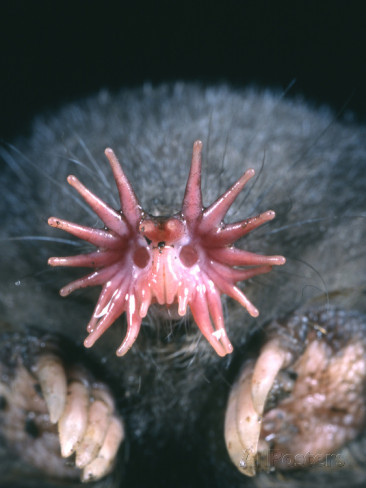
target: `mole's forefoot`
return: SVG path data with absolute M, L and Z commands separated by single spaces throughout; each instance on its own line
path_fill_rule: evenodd
M 99 480 L 112 470 L 117 452 L 124 438 L 123 422 L 116 413 L 112 394 L 106 385 L 96 381 L 92 374 L 80 364 L 70 364 L 66 366 L 58 354 L 54 344 L 50 348 L 46 345 L 28 365 L 27 353 L 23 354 L 22 347 L 15 348 L 15 365 L 14 352 L 10 363 L 5 357 L 0 365 L 1 378 L 12 378 L 5 383 L 0 382 L 0 393 L 5 407 L 0 413 L 2 432 L 9 446 L 23 461 L 53 478 L 74 479 L 81 478 L 83 482 Z
M 304 468 L 325 460 L 329 463 L 337 462 L 335 452 L 352 440 L 361 432 L 365 424 L 366 401 L 365 396 L 366 366 L 365 317 L 355 313 L 325 309 L 306 311 L 294 314 L 281 322 L 272 322 L 267 331 L 268 341 L 264 346 L 256 362 L 247 362 L 231 391 L 226 414 L 225 429 L 225 440 L 230 457 L 238 469 L 246 475 L 253 476 L 260 470 Z

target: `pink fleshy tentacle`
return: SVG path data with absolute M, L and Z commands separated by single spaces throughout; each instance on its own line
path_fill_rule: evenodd
M 246 184 L 255 174 L 254 169 L 248 169 L 233 185 L 212 204 L 204 210 L 201 223 L 200 224 L 200 232 L 205 233 L 219 225 L 223 221 L 224 217 L 235 200 L 241 192 Z
M 205 244 L 209 247 L 218 247 L 232 244 L 240 238 L 244 236 L 265 223 L 274 219 L 275 217 L 275 211 L 269 210 L 257 216 L 245 219 L 242 221 L 231 224 L 226 224 L 225 226 L 212 229 L 207 234 L 207 239 L 205 239 Z
M 191 224 L 197 220 L 201 215 L 203 206 L 202 201 L 201 181 L 202 143 L 199 139 L 193 143 L 193 151 L 191 165 L 184 196 L 182 206 L 182 214 L 189 224 Z
M 116 251 L 104 250 L 102 251 L 98 250 L 90 253 L 71 256 L 59 257 L 53 257 L 49 258 L 48 263 L 52 266 L 80 267 L 92 267 L 97 268 L 101 266 L 108 266 L 115 263 L 117 260 L 121 259 L 121 251 Z
M 87 332 L 92 332 L 97 324 L 101 319 L 105 315 L 109 312 L 109 308 L 112 301 L 113 296 L 117 294 L 125 280 L 120 273 L 116 273 L 113 277 L 104 284 L 91 318 L 87 326 Z
M 146 278 L 150 284 L 153 295 L 159 305 L 171 305 L 175 300 L 177 296 L 177 291 L 179 284 L 179 279 L 182 278 L 177 270 L 176 254 L 169 251 L 169 246 L 161 251 L 159 248 L 153 249 L 152 260 L 153 263 L 150 271 Z M 137 289 L 142 285 L 137 284 Z
M 216 260 L 228 266 L 247 266 L 270 265 L 270 266 L 277 265 L 283 265 L 285 262 L 285 257 L 276 255 L 272 256 L 262 255 L 243 250 L 233 247 L 218 248 L 210 249 L 208 252 L 209 255 Z
M 133 189 L 120 164 L 114 152 L 111 148 L 107 148 L 104 153 L 108 159 L 113 172 L 119 194 L 121 206 L 121 209 L 127 221 L 135 231 L 142 216 L 142 212 L 140 204 Z
M 178 286 L 177 290 L 178 306 L 178 314 L 182 317 L 186 315 L 187 311 L 187 307 L 191 300 L 193 295 L 194 289 L 193 291 L 194 286 L 188 281 L 181 281 Z
M 69 283 L 62 288 L 59 292 L 61 296 L 65 297 L 74 291 L 81 288 L 85 288 L 90 286 L 94 286 L 101 285 L 113 277 L 118 271 L 119 267 L 118 263 L 115 264 L 106 268 L 102 268 Z
M 92 228 L 64 220 L 53 217 L 48 218 L 48 224 L 53 227 L 63 230 L 83 240 L 92 244 L 97 247 L 104 248 L 115 249 L 120 247 L 121 243 L 121 238 L 109 231 L 106 231 L 102 229 L 98 229 Z
M 223 280 L 230 284 L 235 284 L 238 282 L 247 280 L 253 277 L 261 274 L 265 274 L 271 271 L 272 266 L 268 265 L 259 266 L 245 269 L 235 269 L 225 265 L 218 262 L 211 262 L 207 267 L 206 272 L 211 278 L 215 282 L 218 284 L 218 279 Z
M 142 285 L 141 288 L 140 292 L 141 298 L 139 308 L 139 314 L 141 318 L 147 317 L 146 316 L 151 303 L 152 298 L 151 289 L 146 285 Z
M 134 285 L 134 293 L 136 297 L 136 304 L 139 315 L 142 319 L 146 316 L 152 300 L 153 298 L 153 294 L 151 288 L 151 277 L 146 273 L 142 273 L 136 278 Z
M 207 298 L 205 293 L 206 289 L 205 285 L 203 283 L 196 286 L 196 292 L 194 297 L 189 303 L 192 314 L 195 321 L 200 330 L 204 336 L 208 341 L 219 356 L 223 357 L 228 353 L 218 339 L 212 324 L 209 312 Z
M 250 302 L 242 291 L 238 287 L 233 284 L 233 280 L 229 280 L 225 277 L 221 276 L 216 270 L 216 269 L 211 266 L 208 272 L 210 277 L 215 283 L 222 293 L 224 293 L 239 302 L 248 312 L 252 317 L 257 317 L 259 313 L 258 309 Z M 272 268 L 268 267 L 262 270 L 263 273 L 269 272 Z M 247 270 L 254 272 L 258 275 L 258 269 L 253 268 L 252 270 Z
M 204 279 L 206 286 L 206 295 L 208 303 L 209 312 L 212 319 L 214 323 L 216 331 L 215 332 L 216 337 L 223 345 L 227 354 L 229 354 L 233 351 L 233 347 L 227 335 L 227 332 L 225 326 L 221 298 L 220 294 L 212 280 L 208 277 L 205 277 Z
M 142 317 L 140 316 L 138 308 L 136 301 L 136 297 L 134 293 L 129 293 L 129 299 L 127 305 L 126 316 L 127 314 L 127 330 L 126 335 L 122 343 L 116 352 L 116 356 L 121 356 L 125 355 L 132 346 L 136 340 L 139 333 L 142 321 Z
M 85 187 L 75 176 L 71 175 L 67 179 L 68 183 L 74 188 L 76 189 L 86 202 L 105 224 L 107 228 L 112 230 L 122 237 L 128 234 L 128 228 L 121 214 L 111 207 Z
M 107 313 L 100 319 L 95 328 L 89 334 L 84 341 L 84 346 L 88 348 L 92 347 L 96 341 L 122 314 L 126 309 L 126 299 L 125 295 L 128 288 L 128 283 L 123 283 L 118 292 L 113 298 L 110 303 Z

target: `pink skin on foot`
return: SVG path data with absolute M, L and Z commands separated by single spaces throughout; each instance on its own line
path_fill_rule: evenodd
M 192 161 L 181 212 L 171 217 L 152 217 L 143 210 L 112 149 L 107 148 L 105 152 L 112 169 L 120 197 L 121 211 L 116 211 L 84 187 L 75 176 L 68 176 L 68 183 L 74 187 L 104 223 L 107 230 L 91 228 L 52 217 L 48 221 L 49 225 L 66 231 L 96 246 L 98 251 L 75 256 L 49 258 L 49 264 L 53 266 L 67 266 L 96 268 L 93 272 L 67 285 L 60 290 L 61 296 L 66 296 L 78 288 L 101 285 L 102 290 L 87 329 L 89 334 L 84 343 L 85 347 L 91 347 L 122 313 L 126 311 L 128 324 L 126 336 L 116 354 L 122 356 L 129 350 L 137 338 L 142 320 L 146 315 L 151 303 L 156 302 L 162 306 L 177 303 L 179 316 L 184 316 L 189 305 L 196 324 L 219 356 L 223 356 L 232 352 L 233 348 L 226 333 L 220 295 L 224 293 L 236 300 L 255 318 L 260 313 L 235 283 L 270 271 L 273 265 L 285 264 L 285 257 L 259 255 L 232 247 L 234 242 L 249 232 L 275 217 L 275 213 L 271 211 L 225 226 L 223 219 L 231 206 L 246 184 L 254 175 L 254 169 L 247 170 L 238 181 L 205 210 L 202 205 L 201 184 L 201 164 L 202 142 L 197 140 L 193 146 Z M 251 266 L 244 270 L 241 266 Z

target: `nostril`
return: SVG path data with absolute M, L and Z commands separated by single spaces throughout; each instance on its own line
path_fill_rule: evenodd
M 150 258 L 149 254 L 146 248 L 142 247 L 139 247 L 134 253 L 133 258 L 134 264 L 140 268 L 145 268 L 149 262 Z
M 194 247 L 190 245 L 185 245 L 182 249 L 180 253 L 180 258 L 183 265 L 187 267 L 192 267 L 198 260 L 198 254 Z

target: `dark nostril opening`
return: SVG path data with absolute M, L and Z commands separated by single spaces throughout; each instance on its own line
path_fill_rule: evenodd
M 133 256 L 133 260 L 136 266 L 140 268 L 145 268 L 149 262 L 150 258 L 149 253 L 146 248 L 142 247 L 139 247 L 135 252 Z
M 5 410 L 7 407 L 7 401 L 5 397 L 1 395 L 0 396 L 0 411 L 3 410 Z
M 180 258 L 183 265 L 187 267 L 192 267 L 198 260 L 198 254 L 194 247 L 190 245 L 185 245 L 182 249 L 180 253 Z
M 34 420 L 29 418 L 27 418 L 25 422 L 24 429 L 27 434 L 32 437 L 35 438 L 39 437 L 40 433 L 38 428 Z

